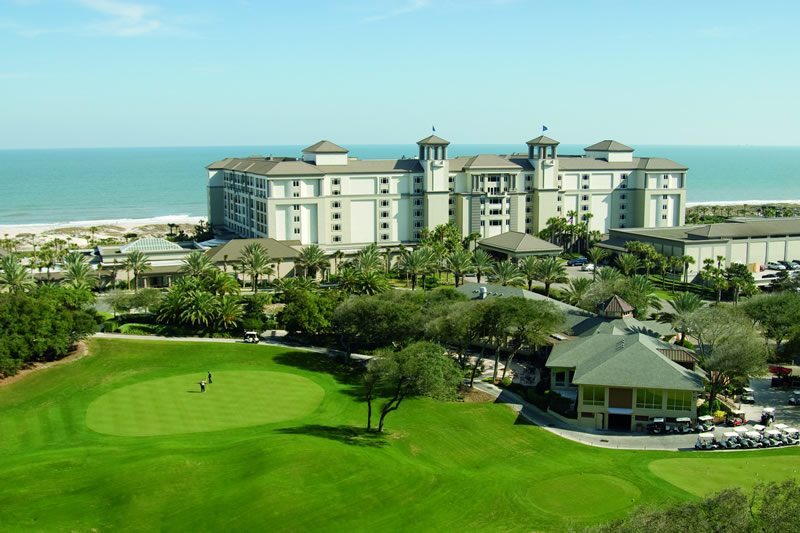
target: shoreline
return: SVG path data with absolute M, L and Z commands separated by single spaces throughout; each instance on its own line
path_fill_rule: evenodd
M 52 223 L 14 224 L 0 225 L 0 238 L 16 239 L 24 245 L 30 246 L 58 238 L 81 247 L 87 247 L 92 238 L 96 241 L 107 239 L 123 241 L 126 234 L 136 233 L 139 238 L 148 237 L 162 237 L 173 231 L 183 230 L 190 234 L 201 220 L 207 220 L 206 216 L 195 216 L 180 214 L 137 219 L 128 218 L 77 221 Z

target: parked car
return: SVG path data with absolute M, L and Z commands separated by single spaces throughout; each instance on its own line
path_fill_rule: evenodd
M 589 262 L 588 258 L 584 257 L 580 257 L 574 258 L 567 261 L 567 266 L 581 266 Z
M 776 273 L 769 273 L 764 275 L 763 275 L 761 279 L 774 279 L 779 277 L 780 276 Z
M 767 268 L 771 270 L 775 270 L 780 271 L 786 270 L 786 266 L 780 263 L 776 262 L 768 262 L 767 264 Z
M 591 263 L 586 263 L 582 265 L 581 269 L 582 271 L 593 272 L 595 269 L 595 264 Z

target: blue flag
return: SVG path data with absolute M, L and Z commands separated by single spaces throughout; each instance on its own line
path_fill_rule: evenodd
M 548 127 L 544 125 L 542 125 L 542 132 L 544 132 L 548 131 Z
M 435 126 L 432 125 L 432 132 L 436 133 L 434 132 L 436 132 Z

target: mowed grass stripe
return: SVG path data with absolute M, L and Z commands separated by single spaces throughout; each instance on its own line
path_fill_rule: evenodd
M 206 386 L 206 392 L 201 392 L 198 383 L 205 373 L 185 374 L 140 382 L 113 390 L 94 400 L 87 409 L 86 423 L 89 428 L 99 433 L 121 436 L 148 436 L 206 432 L 281 422 L 305 416 L 314 411 L 324 397 L 324 390 L 306 378 L 292 374 L 263 371 L 244 371 L 226 370 L 214 374 L 214 381 Z

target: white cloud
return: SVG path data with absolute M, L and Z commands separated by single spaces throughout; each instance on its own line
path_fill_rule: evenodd
M 408 0 L 406 3 L 395 8 L 382 13 L 366 17 L 361 20 L 364 22 L 375 22 L 384 20 L 407 14 L 427 8 L 431 5 L 431 0 Z
M 155 31 L 162 27 L 161 21 L 156 18 L 157 9 L 149 5 L 109 0 L 77 0 L 80 4 L 89 9 L 107 17 L 105 20 L 91 25 L 90 29 L 99 33 L 108 34 L 123 37 L 128 37 L 141 35 Z

